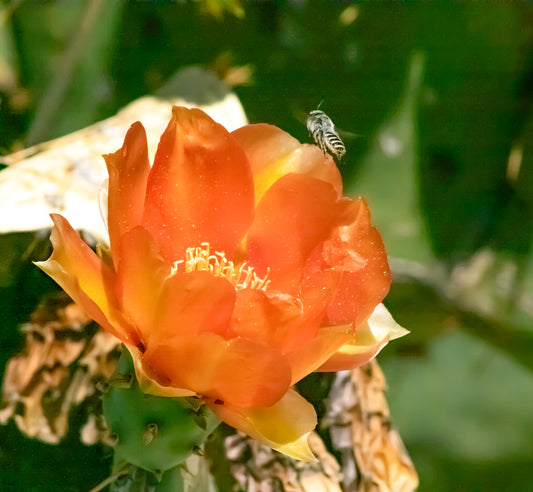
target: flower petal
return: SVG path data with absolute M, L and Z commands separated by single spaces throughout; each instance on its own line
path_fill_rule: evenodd
M 51 239 L 54 249 L 52 254 L 47 261 L 34 263 L 56 281 L 69 295 L 76 302 L 86 311 L 88 315 L 109 332 L 123 341 L 135 344 L 138 340 L 138 335 L 134 329 L 127 324 L 123 317 L 117 309 L 118 303 L 114 289 L 114 272 L 105 264 L 96 255 L 80 237 L 64 217 L 57 214 L 50 214 L 55 226 L 52 230 Z
M 292 372 L 292 377 L 291 384 L 295 384 L 309 374 L 315 371 L 333 356 L 341 347 L 350 342 L 353 338 L 353 328 L 351 324 L 346 325 L 341 325 L 325 327 L 320 328 L 317 334 L 312 341 L 297 348 L 286 355 L 289 360 Z
M 317 370 L 322 371 L 337 371 L 351 369 L 358 367 L 372 360 L 387 343 L 391 340 L 408 334 L 409 332 L 398 324 L 392 317 L 383 304 L 379 304 L 370 317 L 363 325 L 357 328 L 354 338 L 350 343 L 343 346 L 325 363 Z
M 357 326 L 364 322 L 374 310 L 375 306 L 383 300 L 390 287 L 390 271 L 384 246 L 380 234 L 371 224 L 367 203 L 362 199 L 352 203 L 358 207 L 352 207 L 351 213 L 356 212 L 350 225 L 342 225 L 334 229 L 330 237 L 309 256 L 305 271 L 310 283 L 326 286 L 334 291 L 335 295 L 327 310 L 327 324 L 332 325 L 352 322 Z
M 269 407 L 261 408 L 241 408 L 217 404 L 213 401 L 207 400 L 208 407 L 222 420 L 260 442 L 294 459 L 309 461 L 316 460 L 308 445 L 307 438 L 317 424 L 317 419 L 314 407 L 294 390 L 289 390 L 277 403 Z
M 339 197 L 342 193 L 342 179 L 340 173 L 331 156 L 325 154 L 317 147 L 313 145 L 301 144 L 296 139 L 277 127 L 266 124 L 255 124 L 245 126 L 236 130 L 232 134 L 244 149 L 252 167 L 254 178 L 256 203 L 258 203 L 267 189 L 276 181 L 283 176 L 290 173 L 302 173 L 328 182 L 334 187 Z
M 150 338 L 150 344 L 158 344 L 177 336 L 189 336 L 208 331 L 224 336 L 229 335 L 231 317 L 235 301 L 235 290 L 232 284 L 224 278 L 215 276 L 205 270 L 186 273 L 178 273 L 165 280 L 156 308 L 156 313 Z
M 130 353 L 133 361 L 136 379 L 142 392 L 156 396 L 173 397 L 181 397 L 196 396 L 196 393 L 190 390 L 168 386 L 164 386 L 160 384 L 146 373 L 143 367 L 143 354 L 137 347 L 129 345 L 124 345 Z
M 295 293 L 301 279 L 301 270 L 309 253 L 322 241 L 328 238 L 332 230 L 344 214 L 345 202 L 337 202 L 337 194 L 329 183 L 301 174 L 290 174 L 281 178 L 269 188 L 258 205 L 253 223 L 250 228 L 247 241 L 248 261 L 262 274 L 270 271 L 271 288 L 291 294 Z
M 301 299 L 280 293 L 267 296 L 264 292 L 254 289 L 244 289 L 238 291 L 232 318 L 232 328 L 236 335 L 251 340 L 277 347 L 280 352 L 284 353 L 294 346 L 297 346 L 313 338 L 319 325 L 320 320 L 316 314 L 310 310 L 315 306 L 308 307 Z
M 170 266 L 163 258 L 155 242 L 147 230 L 140 226 L 136 226 L 120 238 L 120 246 L 117 257 L 117 285 L 122 297 L 122 307 L 124 311 L 133 321 L 141 334 L 143 345 L 146 345 L 153 328 L 158 299 L 165 279 L 170 271 Z
M 411 332 L 398 324 L 384 305 L 381 303 L 377 305 L 372 314 L 368 319 L 367 322 L 372 332 L 377 339 L 387 336 L 392 340 L 403 337 Z
M 144 215 L 144 224 L 158 242 L 169 259 L 173 261 L 184 257 L 186 248 L 198 246 L 203 242 L 209 242 L 213 251 L 224 251 L 229 258 L 248 228 L 253 216 L 253 180 L 248 161 L 244 152 L 227 130 L 200 110 L 174 107 L 171 120 L 160 141 L 148 182 Z
M 126 135 L 122 148 L 111 154 L 104 155 L 109 175 L 108 194 L 108 217 L 107 222 L 109 230 L 111 251 L 114 257 L 119 248 L 119 240 L 122 235 L 141 223 L 144 206 L 147 180 L 150 167 L 148 155 L 147 142 L 145 129 L 139 121 L 131 125 Z
M 389 341 L 389 337 L 387 336 L 379 340 L 375 339 L 371 331 L 365 322 L 359 329 L 357 334 L 354 338 L 351 343 L 343 345 L 336 353 L 316 370 L 320 372 L 331 372 L 352 369 L 358 367 L 371 361 Z
M 265 345 L 239 338 L 235 338 L 227 341 L 215 333 L 204 332 L 191 336 L 184 336 L 167 339 L 159 345 L 148 347 L 143 358 L 143 366 L 151 378 L 157 380 L 161 385 L 189 389 L 195 392 L 231 405 L 247 408 L 253 406 L 269 406 L 278 401 L 289 388 L 291 375 L 288 363 L 277 351 Z
M 270 345 L 276 343 L 276 316 L 277 312 L 270 302 L 269 298 L 260 290 L 249 288 L 237 290 L 236 301 L 232 316 L 232 329 L 236 335 L 251 340 L 265 343 Z

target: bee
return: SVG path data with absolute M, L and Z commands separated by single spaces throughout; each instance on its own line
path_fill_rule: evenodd
M 333 156 L 340 162 L 346 151 L 345 146 L 338 134 L 332 121 L 322 110 L 317 109 L 310 112 L 307 121 L 307 127 L 315 142 L 321 149 L 325 153 L 329 152 Z

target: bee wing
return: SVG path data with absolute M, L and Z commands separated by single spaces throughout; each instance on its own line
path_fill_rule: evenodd
M 336 127 L 335 126 L 336 131 L 341 139 L 344 141 L 347 141 L 352 140 L 358 138 L 368 138 L 364 135 L 360 134 L 340 129 Z
M 293 109 L 292 112 L 294 116 L 294 118 L 304 125 L 306 124 L 309 113 L 306 112 L 300 109 Z

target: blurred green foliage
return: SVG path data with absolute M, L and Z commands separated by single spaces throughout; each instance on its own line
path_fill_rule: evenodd
M 181 2 L 25 1 L 0 3 L 0 151 L 5 154 L 20 147 L 71 132 L 110 115 L 135 98 L 157 91 L 178 69 L 195 63 L 227 75 L 233 67 L 246 67 L 254 72 L 234 88 L 251 120 L 274 123 L 303 141 L 310 139 L 301 116 L 321 104 L 339 128 L 358 136 L 345 138 L 347 153 L 341 166 L 347 191 L 367 197 L 390 254 L 396 279 L 386 303 L 394 314 L 413 334 L 389 346 L 380 357 L 389 381 L 392 413 L 420 474 L 420 491 L 528 491 L 533 473 L 533 428 L 531 424 L 533 385 L 533 264 L 531 253 L 533 230 L 533 9 L 528 3 L 384 2 Z M 24 440 L 12 425 L 0 429 L 0 489 L 5 490 L 82 490 L 106 477 L 110 459 L 98 448 L 83 448 L 73 436 L 60 446 L 52 447 Z M 18 348 L 17 327 L 50 284 L 31 271 L 31 261 L 44 253 L 30 247 L 36 238 L 31 234 L 0 237 L 0 304 L 2 363 Z

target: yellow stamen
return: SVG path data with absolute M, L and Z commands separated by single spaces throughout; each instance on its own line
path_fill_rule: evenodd
M 236 289 L 250 288 L 265 291 L 270 283 L 268 279 L 269 272 L 263 277 L 259 277 L 256 273 L 253 267 L 244 263 L 238 267 L 231 261 L 226 258 L 224 252 L 215 252 L 211 255 L 209 243 L 204 242 L 198 247 L 193 247 L 187 248 L 185 260 L 181 260 L 175 261 L 171 268 L 170 276 L 172 276 L 178 273 L 182 264 L 186 273 L 197 271 L 207 271 L 218 277 L 224 277 L 235 285 Z

